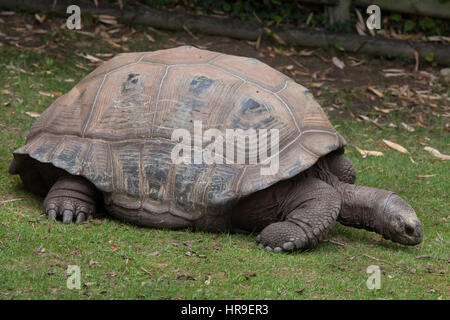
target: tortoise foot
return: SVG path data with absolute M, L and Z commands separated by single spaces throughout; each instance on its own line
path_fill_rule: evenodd
M 69 176 L 60 178 L 52 187 L 44 201 L 44 208 L 49 220 L 54 221 L 60 220 L 63 224 L 68 224 L 72 222 L 80 223 L 93 218 L 95 211 L 95 187 L 93 190 L 91 185 L 89 185 L 88 181 L 79 177 Z
M 59 197 L 54 199 L 46 204 L 45 211 L 48 216 L 49 220 L 54 221 L 61 220 L 65 224 L 73 222 L 80 223 L 88 220 L 93 218 L 93 214 L 94 210 L 93 206 L 87 203 L 68 197 Z
M 307 248 L 309 243 L 307 236 L 302 229 L 295 224 L 287 221 L 273 223 L 264 228 L 260 234 L 256 237 L 256 241 L 259 242 L 259 247 L 267 251 L 284 252 L 289 252 L 297 250 L 302 250 Z

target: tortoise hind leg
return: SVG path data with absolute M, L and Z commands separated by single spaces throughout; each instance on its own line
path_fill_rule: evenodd
M 305 178 L 297 184 L 287 197 L 283 210 L 285 215 L 284 221 L 272 223 L 263 229 L 257 240 L 263 248 L 267 250 L 284 251 L 301 250 L 313 248 L 324 238 L 333 225 L 337 218 L 341 207 L 341 198 L 339 194 L 333 187 L 318 179 L 314 178 Z
M 69 175 L 64 175 L 56 181 L 48 193 L 44 201 L 44 209 L 51 221 L 61 220 L 65 225 L 74 221 L 78 223 L 82 222 L 91 218 L 95 212 L 97 195 L 98 191 L 89 181 L 82 177 Z

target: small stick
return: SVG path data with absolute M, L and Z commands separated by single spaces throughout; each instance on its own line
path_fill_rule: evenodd
M 142 267 L 140 269 L 144 272 L 150 275 L 152 275 L 149 271 Z
M 362 254 L 365 256 L 371 259 L 384 263 L 393 265 L 406 270 L 410 270 L 408 269 L 410 268 L 402 266 L 391 262 L 380 259 L 366 254 Z
M 0 201 L 0 205 L 5 203 L 17 201 L 23 200 L 23 198 L 14 198 L 16 199 L 12 199 Z
M 183 25 L 183 29 L 192 37 L 196 40 L 198 41 L 200 39 L 190 31 L 186 25 Z
M 305 70 L 309 71 L 306 67 L 291 57 L 288 57 L 291 61 L 299 67 Z
M 344 245 L 346 244 L 342 243 L 332 240 L 328 239 L 325 241 L 341 246 L 346 246 Z
M 422 259 L 426 258 L 439 260 L 446 261 L 450 263 L 450 259 L 448 258 L 444 258 L 428 255 L 422 255 L 420 256 L 416 256 L 415 259 Z

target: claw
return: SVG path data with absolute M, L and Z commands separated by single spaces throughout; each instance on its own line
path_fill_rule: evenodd
M 57 214 L 55 209 L 50 209 L 47 211 L 48 219 L 51 220 L 49 221 L 56 222 L 56 216 Z
M 76 214 L 76 223 L 80 223 L 86 220 L 86 216 L 87 216 L 89 211 L 86 207 L 82 206 L 78 208 L 77 207 Z
M 287 242 L 283 244 L 283 249 L 286 250 L 290 251 L 290 250 L 294 249 L 295 246 L 293 242 Z
M 85 217 L 85 216 L 84 212 L 80 212 L 77 214 L 76 223 L 80 223 L 86 220 Z
M 73 211 L 68 209 L 65 209 L 63 213 L 63 224 L 68 224 L 72 222 L 73 216 Z

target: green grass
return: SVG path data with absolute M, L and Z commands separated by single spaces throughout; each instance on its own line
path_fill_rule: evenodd
M 413 206 L 424 226 L 424 242 L 416 247 L 401 246 L 383 239 L 377 234 L 336 225 L 327 238 L 333 241 L 321 243 L 316 249 L 302 253 L 286 254 L 268 253 L 257 248 L 253 236 L 166 231 L 140 228 L 105 217 L 92 223 L 68 225 L 48 222 L 42 211 L 42 200 L 24 189 L 18 176 L 11 176 L 6 173 L 14 150 L 24 144 L 26 132 L 34 121 L 24 111 L 42 112 L 55 99 L 42 95 L 38 91 L 65 93 L 88 72 L 75 66 L 82 58 L 68 55 L 65 60 L 45 58 L 29 52 L 23 53 L 9 47 L 0 47 L 0 90 L 8 90 L 0 93 L 0 233 L 0 299 L 176 299 L 448 299 L 450 291 L 448 277 L 449 219 L 448 192 L 449 188 L 448 163 L 437 159 L 423 150 L 418 138 L 444 153 L 449 154 L 449 135 L 441 128 L 418 129 L 415 133 L 387 128 L 383 130 L 347 119 L 332 119 L 333 123 L 350 143 L 346 153 L 354 162 L 359 174 L 358 183 L 395 191 Z M 68 264 L 81 267 L 81 290 L 69 290 L 66 286 Z M 379 265 L 381 269 L 381 290 L 368 290 L 366 268 L 371 265 Z M 378 144 L 383 138 L 399 143 L 409 150 L 414 163 L 405 155 Z M 383 151 L 384 157 L 362 159 L 353 144 L 362 149 Z M 416 176 L 435 174 L 428 179 Z M 75 82 L 64 82 L 69 77 Z

